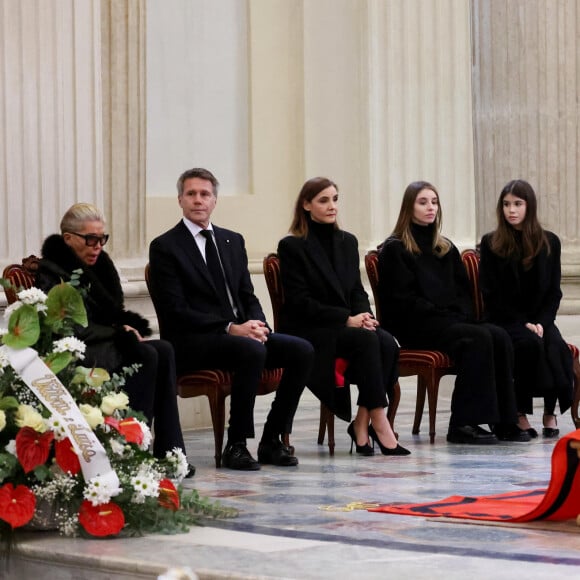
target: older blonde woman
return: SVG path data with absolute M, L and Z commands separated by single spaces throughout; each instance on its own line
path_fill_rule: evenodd
M 138 362 L 142 367 L 128 379 L 124 388 L 129 397 L 131 407 L 143 413 L 155 427 L 154 454 L 162 458 L 166 452 L 176 447 L 186 453 L 179 420 L 175 387 L 175 366 L 173 348 L 164 340 L 145 340 L 151 333 L 148 321 L 137 313 L 126 310 L 124 306 L 124 298 L 119 276 L 111 258 L 103 249 L 109 238 L 103 213 L 93 205 L 85 203 L 76 203 L 64 214 L 60 226 L 61 233 L 49 236 L 43 243 L 42 254 L 36 281 L 37 286 L 46 291 L 63 280 L 68 281 L 75 271 L 80 274 L 80 284 L 85 289 L 84 300 L 89 322 L 87 328 L 77 328 L 77 336 L 86 343 L 85 364 L 104 368 L 111 372 Z M 190 466 L 189 476 L 193 475 L 195 468 Z

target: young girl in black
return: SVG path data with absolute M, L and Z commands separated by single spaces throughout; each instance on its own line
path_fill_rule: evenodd
M 544 396 L 543 433 L 544 437 L 556 437 L 559 433 L 554 412 L 558 400 L 561 414 L 571 407 L 573 388 L 572 356 L 555 323 L 555 319 L 562 295 L 560 287 L 561 267 L 560 262 L 561 244 L 556 234 L 542 228 L 538 221 L 536 195 L 530 184 L 522 180 L 512 180 L 504 187 L 498 200 L 497 211 L 498 226 L 494 231 L 484 236 L 481 243 L 480 279 L 484 300 L 487 319 L 505 329 L 512 340 L 515 356 L 514 376 L 519 426 L 533 437 L 537 437 L 526 416 L 532 412 L 532 396 Z

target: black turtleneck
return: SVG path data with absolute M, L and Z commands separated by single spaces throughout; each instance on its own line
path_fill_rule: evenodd
M 335 268 L 334 258 L 333 241 L 335 229 L 335 224 L 326 224 L 315 222 L 308 213 L 309 232 L 316 237 L 322 246 L 331 264 Z
M 435 224 L 422 225 L 411 222 L 411 232 L 422 254 L 428 255 L 433 253 L 433 239 L 435 231 Z

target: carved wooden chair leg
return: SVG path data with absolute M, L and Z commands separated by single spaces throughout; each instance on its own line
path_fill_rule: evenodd
M 430 380 L 427 386 L 427 393 L 429 413 L 429 431 L 430 443 L 434 444 L 436 429 L 436 414 L 440 376 L 434 371 Z
M 419 434 L 422 417 L 424 410 L 425 401 L 427 388 L 427 382 L 422 374 L 417 374 L 417 389 L 416 406 L 412 432 L 413 436 Z
M 335 415 L 330 410 L 326 408 L 327 415 L 326 419 L 328 436 L 328 441 L 329 455 L 334 457 L 335 443 Z
M 215 460 L 216 468 L 221 468 L 221 463 L 222 455 L 225 424 L 225 397 L 221 392 L 216 392 L 208 396 L 214 434 L 215 450 Z

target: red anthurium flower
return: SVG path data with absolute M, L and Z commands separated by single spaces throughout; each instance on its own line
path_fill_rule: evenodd
M 112 416 L 105 416 L 104 420 L 105 424 L 106 424 L 112 427 L 116 430 L 118 431 L 119 429 L 119 420 L 116 419 Z
M 168 479 L 162 479 L 159 483 L 159 491 L 158 502 L 160 506 L 173 511 L 177 511 L 180 506 L 180 500 L 179 495 L 173 483 Z
M 0 488 L 0 518 L 10 524 L 13 529 L 24 525 L 32 519 L 35 510 L 36 500 L 32 491 L 27 487 L 23 485 L 18 485 L 15 489 L 12 483 L 8 483 Z
M 108 415 L 105 419 L 105 423 L 116 429 L 121 435 L 123 435 L 128 443 L 134 443 L 140 445 L 143 441 L 144 437 L 142 429 L 139 423 L 135 418 L 131 417 L 120 421 Z
M 125 438 L 129 443 L 134 443 L 140 445 L 143 441 L 144 437 L 143 432 L 141 426 L 138 421 L 134 418 L 128 418 L 119 422 L 119 431 Z
M 103 537 L 117 534 L 121 531 L 125 524 L 124 514 L 119 506 L 112 502 L 101 505 L 95 506 L 88 500 L 84 500 L 81 505 L 78 516 L 79 522 L 88 533 L 94 536 Z
M 15 438 L 16 446 L 16 452 L 18 459 L 26 473 L 30 472 L 36 467 L 43 464 L 47 461 L 51 445 L 54 435 L 52 431 L 48 431 L 42 434 L 30 427 L 22 427 L 19 431 Z
M 60 441 L 55 441 L 55 459 L 60 468 L 66 473 L 72 473 L 70 474 L 75 475 L 81 470 L 79 458 L 75 451 L 69 438 L 68 437 Z

